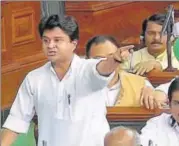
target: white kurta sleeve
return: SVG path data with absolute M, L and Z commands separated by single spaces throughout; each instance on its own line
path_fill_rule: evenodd
M 33 93 L 32 91 L 28 77 L 27 75 L 26 77 L 23 81 L 19 89 L 16 97 L 14 103 L 13 103 L 9 114 L 3 126 L 3 127 L 11 130 L 18 133 L 27 133 L 28 130 L 30 125 L 31 120 L 33 117 L 35 112 L 34 105 Z
M 82 69 L 81 67 L 81 80 L 83 84 L 84 85 L 88 87 L 86 88 L 90 88 L 94 91 L 100 90 L 101 89 L 108 85 L 110 81 L 114 76 L 115 72 L 114 71 L 111 75 L 107 76 L 104 76 L 100 75 L 98 71 L 97 70 L 97 65 L 102 59 L 96 60 L 98 59 L 88 59 L 90 60 L 85 60 L 85 64 L 84 62 Z
M 152 87 L 153 89 L 153 85 L 147 80 L 145 80 L 145 86 Z
M 155 90 L 163 91 L 167 96 L 169 87 L 173 80 L 172 81 L 164 84 L 162 84 L 155 88 Z

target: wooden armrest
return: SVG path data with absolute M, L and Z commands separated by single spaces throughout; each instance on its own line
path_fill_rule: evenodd
M 153 70 L 146 75 L 146 76 L 150 81 L 153 85 L 154 84 L 158 85 L 166 83 L 171 81 L 174 77 L 179 76 L 179 70 L 178 70 L 174 72 L 164 72 L 156 70 Z
M 169 113 L 169 109 L 161 109 L 149 110 L 145 108 L 141 107 L 107 107 L 107 118 L 109 122 L 114 121 L 129 121 L 127 122 L 132 121 L 146 121 L 151 118 L 160 114 L 163 112 L 165 112 Z

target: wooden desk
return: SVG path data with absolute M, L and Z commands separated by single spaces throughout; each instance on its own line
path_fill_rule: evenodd
M 165 112 L 169 113 L 169 109 L 165 109 L 161 110 L 158 109 L 154 110 L 147 110 L 146 108 L 138 107 L 108 107 L 107 110 L 107 118 L 109 122 L 122 121 L 126 121 L 130 122 L 135 121 L 139 122 L 142 121 L 146 121 L 151 118 L 160 114 L 163 112 Z
M 155 70 L 154 70 L 150 72 L 146 75 L 146 76 L 154 86 L 155 84 L 156 86 L 161 84 L 166 83 L 172 80 L 174 77 L 179 76 L 179 70 L 175 72 L 163 72 Z

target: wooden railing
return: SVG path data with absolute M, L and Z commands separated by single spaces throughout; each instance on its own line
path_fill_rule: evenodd
M 109 122 L 120 121 L 129 121 L 127 122 L 134 121 L 139 121 L 137 122 L 143 121 L 147 121 L 149 119 L 162 113 L 165 112 L 169 113 L 169 109 L 161 109 L 149 110 L 145 108 L 141 107 L 108 107 L 107 110 L 107 118 Z
M 179 76 L 179 70 L 174 72 L 163 72 L 155 70 L 154 70 L 150 72 L 149 72 L 146 77 L 150 80 L 151 83 L 155 85 L 159 85 L 165 83 L 166 83 L 172 80 L 174 77 Z

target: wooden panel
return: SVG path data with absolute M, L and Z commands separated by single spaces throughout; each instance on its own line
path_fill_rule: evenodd
M 12 72 L 21 68 L 23 68 L 24 64 L 25 65 L 27 66 L 28 64 L 38 62 L 42 60 L 46 60 L 46 58 L 44 54 L 45 53 L 39 53 L 32 56 L 29 56 L 18 60 L 18 62 L 11 63 L 2 67 L 2 71 L 1 72 L 2 74 L 10 72 Z
M 106 34 L 111 35 L 117 38 L 121 43 L 126 44 L 132 44 L 132 43 L 136 44 L 140 42 L 139 38 L 141 31 L 141 29 L 142 21 L 146 18 L 155 13 L 159 12 L 163 12 L 166 7 L 170 4 L 175 2 L 168 1 L 164 2 L 114 2 L 110 1 L 96 2 L 92 1 L 94 2 L 66 2 L 66 13 L 73 16 L 78 20 L 80 28 L 80 39 L 78 53 L 84 55 L 85 51 L 84 46 L 89 38 L 95 35 Z
M 13 62 L 18 62 L 19 59 L 34 55 L 41 52 L 42 48 L 41 41 L 38 32 L 38 26 L 40 19 L 40 2 L 11 2 L 6 5 L 8 5 L 8 9 L 6 13 L 6 19 L 8 20 L 9 24 L 8 30 L 8 34 L 13 34 L 9 36 L 10 50 L 11 48 L 12 58 Z
M 9 64 L 7 63 L 11 62 L 11 53 L 8 48 L 9 47 L 8 38 L 7 31 L 7 27 L 6 23 L 7 25 L 7 20 L 5 18 L 5 14 L 7 10 L 7 3 L 3 3 L 2 5 L 1 3 L 1 39 L 2 45 L 1 49 L 2 57 L 2 65 Z
M 33 9 L 30 6 L 29 8 L 25 8 L 20 10 L 21 11 L 14 12 L 12 15 L 12 40 L 13 46 L 17 45 L 21 45 L 27 43 L 35 41 L 35 31 L 38 31 L 33 27 L 35 26 L 34 13 Z
M 10 107 L 18 90 L 20 84 L 28 72 L 42 65 L 46 61 L 47 61 L 42 51 L 42 47 L 40 38 L 38 34 L 38 25 L 40 18 L 40 2 L 32 2 L 5 2 L 1 3 L 2 9 L 1 26 L 2 38 L 1 36 L 2 44 L 2 64 L 1 75 L 2 79 L 1 82 L 2 100 L 1 104 L 2 108 Z
M 5 29 L 3 29 L 5 26 L 5 22 L 4 17 L 1 17 L 1 29 L 2 43 L 2 53 L 5 52 L 6 52 L 6 44 L 5 33 Z
M 15 68 L 16 70 L 10 72 L 4 73 L 1 76 L 1 92 L 2 90 L 1 99 L 1 109 L 7 108 L 11 106 L 13 102 L 19 87 L 24 78 L 28 72 L 44 64 L 45 62 L 45 60 L 42 60 L 37 62 L 25 65 L 19 67 L 19 69 L 16 68 L 19 66 L 15 66 Z M 12 65 L 11 67 L 13 67 Z
M 82 2 L 66 2 L 66 11 L 69 12 L 94 12 L 102 10 L 116 7 L 121 6 L 127 4 L 132 2 L 126 1 L 127 2 L 123 1 L 119 2 L 112 1 L 114 2 L 108 1 L 102 1 L 104 2 L 94 1 L 86 2 L 80 1 Z
M 137 121 L 147 121 L 149 119 L 162 113 L 165 112 L 169 113 L 170 112 L 169 109 L 165 109 L 161 110 L 157 109 L 153 110 L 148 110 L 144 108 L 140 107 L 108 107 L 107 110 L 107 118 L 109 122 L 118 121 L 125 121 L 129 122 L 132 121 L 130 122 Z

